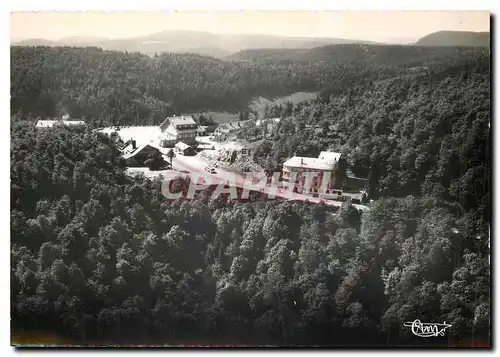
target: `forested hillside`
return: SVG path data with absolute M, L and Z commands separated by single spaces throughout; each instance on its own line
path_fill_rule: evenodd
M 316 48 L 311 62 L 287 61 L 276 59 L 264 59 L 248 62 L 224 61 L 192 54 L 163 54 L 152 58 L 142 54 L 105 51 L 97 48 L 47 47 L 11 47 L 11 113 L 21 118 L 52 117 L 69 113 L 73 118 L 84 118 L 89 124 L 102 125 L 142 125 L 159 123 L 168 115 L 212 110 L 234 112 L 248 109 L 248 105 L 257 97 L 274 98 L 302 91 L 316 91 L 334 86 L 336 92 L 344 92 L 355 85 L 425 70 L 429 67 L 450 61 L 471 60 L 481 55 L 480 51 L 449 49 L 413 49 L 402 46 L 360 46 L 339 45 Z M 373 60 L 372 51 L 380 52 L 380 60 Z
M 490 47 L 490 32 L 453 31 L 439 31 L 427 35 L 419 39 L 416 43 L 416 45 L 425 46 L 458 46 L 481 47 Z
M 336 124 L 340 127 L 343 144 L 342 151 L 356 175 L 369 178 L 369 193 L 372 198 L 416 196 L 433 196 L 445 201 L 454 202 L 465 211 L 482 218 L 483 222 L 488 222 L 490 213 L 491 138 L 490 127 L 490 70 L 488 57 L 475 61 L 446 66 L 427 74 L 408 75 L 352 87 L 345 95 L 329 95 L 323 92 L 323 99 L 307 103 L 280 105 L 268 109 L 269 116 L 282 117 L 278 134 L 271 140 L 262 143 L 255 153 L 255 159 L 270 170 L 279 169 L 282 162 L 293 155 L 316 156 L 322 151 L 330 148 L 331 140 L 328 129 L 329 125 Z M 306 125 L 323 128 L 322 132 L 304 130 Z
M 295 345 L 395 344 L 418 343 L 401 323 L 418 318 L 427 321 L 446 321 L 454 326 L 447 338 L 435 342 L 443 345 L 469 340 L 472 331 L 476 340 L 488 341 L 490 309 L 489 302 L 488 232 L 477 228 L 450 203 L 436 197 L 414 197 L 381 199 L 363 216 L 347 203 L 337 212 L 320 205 L 262 202 L 232 204 L 200 198 L 193 202 L 167 203 L 162 196 L 159 181 L 126 178 L 112 139 L 90 131 L 62 128 L 35 133 L 27 123 L 14 123 L 12 129 L 11 186 L 11 276 L 12 328 L 16 330 L 55 332 L 73 339 L 74 343 L 174 343 L 178 342 Z
M 488 53 L 483 50 L 473 48 L 447 47 L 423 47 L 407 45 L 343 44 L 334 45 L 321 46 L 310 49 L 251 49 L 238 52 L 226 58 L 236 60 L 249 60 L 253 61 L 264 60 L 282 60 L 306 62 L 323 61 L 347 62 L 352 64 L 357 63 L 372 66 L 397 66 L 404 65 L 409 66 L 428 65 L 443 61 L 455 57 L 473 57 L 482 53 Z

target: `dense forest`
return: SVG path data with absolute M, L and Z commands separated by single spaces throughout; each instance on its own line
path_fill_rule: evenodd
M 396 345 L 436 343 L 444 347 L 472 340 L 490 342 L 490 292 L 489 233 L 491 208 L 490 59 L 478 52 L 435 63 L 430 57 L 428 69 L 409 70 L 407 66 L 362 66 L 327 62 L 277 64 L 225 62 L 198 56 L 164 55 L 153 58 L 87 48 L 13 48 L 11 143 L 11 310 L 13 330 L 53 331 L 81 342 L 146 343 L 173 344 L 186 341 L 270 345 Z M 276 134 L 264 141 L 256 151 L 254 159 L 273 169 L 292 154 L 311 156 L 330 147 L 329 124 L 340 125 L 344 153 L 354 172 L 370 179 L 371 210 L 362 213 L 346 202 L 338 211 L 326 206 L 300 203 L 255 201 L 244 203 L 210 200 L 202 193 L 195 201 L 167 201 L 161 194 L 161 181 L 128 177 L 114 139 L 87 128 L 61 128 L 39 131 L 23 118 L 65 109 L 103 123 L 114 120 L 130 122 L 167 110 L 166 93 L 176 105 L 200 105 L 236 100 L 261 89 L 291 91 L 310 84 L 322 89 L 319 99 L 307 103 L 276 105 L 267 109 L 269 115 L 282 117 Z M 445 336 L 428 341 L 412 335 L 403 322 L 417 320 L 452 324 Z M 275 88 L 260 70 L 282 75 Z M 325 132 L 312 135 L 305 125 L 322 126 Z M 339 81 L 330 76 L 337 67 L 343 68 Z M 172 184 L 182 188 L 185 184 L 181 178 Z
M 21 118 L 52 117 L 67 114 L 78 119 L 82 118 L 92 125 L 142 125 L 159 123 L 168 115 L 210 110 L 235 112 L 245 110 L 255 97 L 273 98 L 301 91 L 317 91 L 326 88 L 340 93 L 357 84 L 389 78 L 416 71 L 426 71 L 428 66 L 461 60 L 471 60 L 483 54 L 483 50 L 425 48 L 398 46 L 352 45 L 333 45 L 313 49 L 306 62 L 276 58 L 262 58 L 257 61 L 225 61 L 193 54 L 163 54 L 152 57 L 143 54 L 107 51 L 97 48 L 55 47 L 11 47 L 11 113 Z
M 28 123 L 14 123 L 12 130 L 11 176 L 12 322 L 14 329 L 53 331 L 71 337 L 77 341 L 112 341 L 116 343 L 174 343 L 178 341 L 288 345 L 324 345 L 415 342 L 401 323 L 418 318 L 428 321 L 447 321 L 454 326 L 448 339 L 442 343 L 457 342 L 474 336 L 487 341 L 489 322 L 489 287 L 488 232 L 479 230 L 451 204 L 435 197 L 413 197 L 378 199 L 370 211 L 362 214 L 347 203 L 337 213 L 324 206 L 294 203 L 260 202 L 241 204 L 207 200 L 202 196 L 194 202 L 166 202 L 161 193 L 159 181 L 127 178 L 112 138 L 89 131 L 62 128 L 37 134 Z

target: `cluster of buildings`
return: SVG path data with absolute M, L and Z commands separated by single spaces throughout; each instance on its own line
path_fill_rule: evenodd
M 125 159 L 127 166 L 141 166 L 145 158 L 153 152 L 157 150 L 166 160 L 170 150 L 173 150 L 175 154 L 188 155 L 194 155 L 197 151 L 209 149 L 214 149 L 213 145 L 207 144 L 201 144 L 196 141 L 196 137 L 200 135 L 200 127 L 194 120 L 192 116 L 177 116 L 167 118 L 160 124 L 159 129 L 160 132 L 158 138 L 138 147 L 134 139 L 129 140 L 122 148 L 123 158 Z
M 235 134 L 241 130 L 247 125 L 250 123 L 250 120 L 247 120 L 243 121 L 236 121 L 218 125 L 213 135 L 215 136 L 224 135 L 228 135 Z
M 279 122 L 281 118 L 271 118 L 262 120 L 260 119 L 255 121 L 251 120 L 236 121 L 218 125 L 215 130 L 213 134 L 214 137 L 227 136 L 236 135 L 246 127 L 251 125 L 255 122 L 255 127 L 262 129 L 266 128 L 268 132 L 271 132 L 276 126 Z
M 282 180 L 288 183 L 295 177 L 295 185 L 287 185 L 299 193 L 308 194 L 316 197 L 320 196 L 327 199 L 348 200 L 355 202 L 363 202 L 366 195 L 367 180 L 354 175 L 339 152 L 327 151 L 322 151 L 318 157 L 303 157 L 295 156 L 283 162 Z M 159 126 L 159 135 L 156 141 L 153 137 L 155 130 L 149 140 L 138 146 L 135 139 L 131 139 L 121 145 L 120 149 L 127 165 L 131 167 L 144 165 L 144 161 L 153 153 L 158 152 L 168 163 L 168 151 L 173 150 L 176 154 L 187 155 L 192 155 L 201 150 L 214 150 L 214 145 L 198 143 L 195 137 L 207 134 L 206 128 L 200 127 L 191 116 L 173 116 L 165 119 Z M 216 127 L 213 136 L 230 135 L 236 134 L 252 121 L 246 120 L 222 124 Z M 60 125 L 64 126 L 85 125 L 85 121 L 77 120 L 70 120 L 67 116 L 57 120 L 38 120 L 35 128 L 48 128 Z M 331 125 L 325 128 L 307 126 L 304 130 L 327 131 L 331 139 L 340 140 L 340 129 L 338 125 Z M 279 118 L 254 121 L 256 127 L 267 125 L 270 131 L 279 123 Z M 325 195 L 320 189 L 325 176 L 329 177 Z M 312 177 L 312 181 L 308 183 L 306 188 L 306 176 Z M 158 127 L 150 127 L 153 129 L 158 130 Z
M 52 120 L 37 120 L 35 127 L 37 129 L 51 128 L 57 126 L 85 126 L 86 124 L 84 121 L 80 120 L 68 120 L 70 116 L 65 116 L 60 119 Z
M 366 191 L 368 180 L 363 178 L 356 177 L 351 170 L 347 169 L 347 164 L 339 152 L 322 151 L 318 158 L 294 156 L 283 163 L 282 180 L 290 185 L 287 187 L 292 187 L 295 192 L 312 195 L 314 197 L 320 197 L 328 199 L 345 200 L 360 203 L 366 199 Z M 323 178 L 327 180 L 325 193 L 322 192 Z M 306 182 L 307 176 L 311 177 L 311 182 Z

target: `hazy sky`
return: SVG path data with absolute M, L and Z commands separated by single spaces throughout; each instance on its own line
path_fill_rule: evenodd
M 133 37 L 166 30 L 187 30 L 208 31 L 216 33 L 255 33 L 287 36 L 334 37 L 394 42 L 415 40 L 429 33 L 442 30 L 489 31 L 490 25 L 490 16 L 488 12 L 480 11 L 315 11 L 205 11 L 201 12 L 187 11 L 171 12 L 15 12 L 11 14 L 11 40 L 34 38 L 57 39 L 70 36 L 99 36 L 113 38 Z

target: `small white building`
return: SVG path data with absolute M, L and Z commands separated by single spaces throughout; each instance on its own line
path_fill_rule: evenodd
M 201 143 L 197 146 L 197 150 L 201 151 L 202 150 L 214 150 L 215 148 L 213 144 L 209 144 Z
M 190 155 L 194 151 L 192 147 L 183 142 L 179 142 L 177 143 L 176 143 L 174 148 L 175 152 L 184 155 Z
M 245 120 L 243 121 L 238 121 L 230 122 L 223 124 L 221 124 L 215 129 L 214 134 L 216 136 L 226 134 L 234 134 L 238 132 L 243 128 L 251 123 L 251 121 L 249 120 Z
M 225 123 L 218 126 L 214 132 L 215 137 L 216 136 L 226 134 L 226 135 L 235 133 L 241 129 L 239 128 L 233 124 L 229 123 Z
M 258 127 L 263 123 L 265 123 L 269 125 L 274 125 L 280 122 L 280 118 L 269 118 L 267 119 L 258 119 L 256 122 L 256 126 Z
M 55 126 L 72 126 L 77 125 L 84 126 L 86 125 L 84 121 L 80 120 L 67 120 L 59 119 L 57 120 L 39 120 L 37 121 L 35 126 L 37 129 L 50 128 L 54 127 Z

